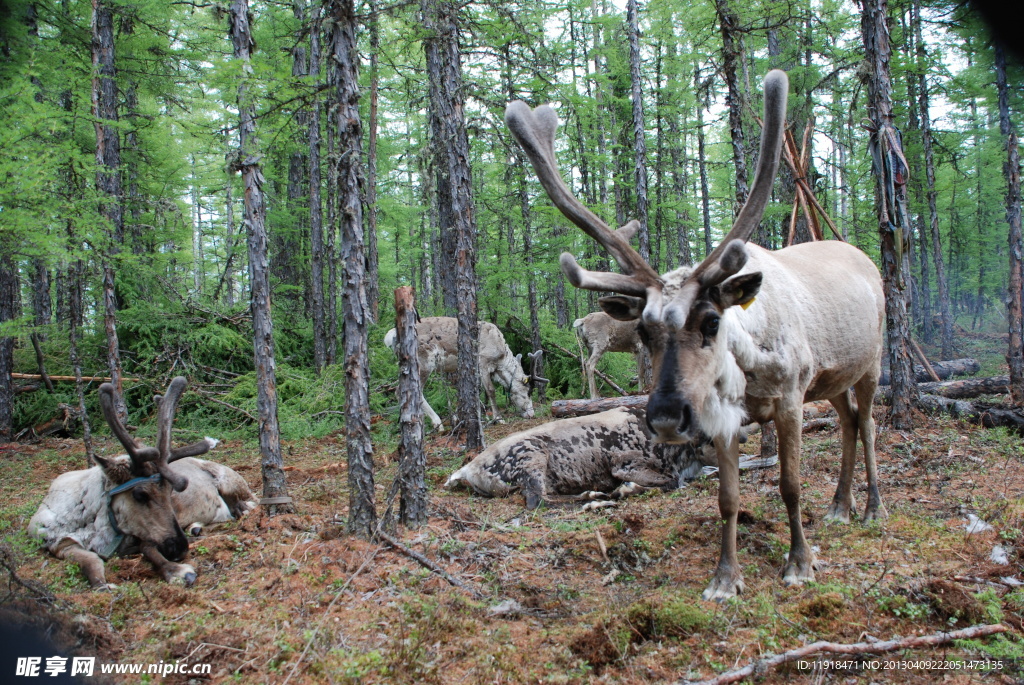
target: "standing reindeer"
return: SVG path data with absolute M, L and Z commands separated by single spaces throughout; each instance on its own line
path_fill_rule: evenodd
M 883 342 L 884 301 L 879 271 L 866 255 L 844 242 L 828 241 L 801 244 L 772 252 L 747 243 L 769 200 L 781 149 L 788 85 L 786 73 L 775 70 L 765 77 L 765 114 L 758 168 L 748 199 L 722 243 L 696 268 L 683 268 L 659 276 L 627 242 L 639 227 L 634 221 L 614 231 L 575 198 L 560 177 L 553 154 L 557 115 L 546 105 L 531 111 L 524 102 L 511 102 L 506 111 L 507 124 L 532 161 L 541 182 L 554 204 L 574 223 L 603 246 L 619 264 L 622 274 L 583 270 L 570 253 L 561 255 L 561 268 L 575 287 L 619 293 L 600 299 L 602 309 L 618 320 L 637 321 L 639 334 L 652 355 L 656 387 L 649 397 L 646 421 L 660 443 L 688 442 L 701 432 L 713 438 L 720 468 L 719 504 L 723 523 L 720 561 L 703 598 L 721 600 L 739 594 L 744 586 L 736 549 L 736 531 L 739 506 L 738 435 L 742 420 L 776 421 L 781 468 L 780 491 L 788 513 L 792 541 L 782 580 L 789 586 L 813 580 L 815 559 L 802 530 L 800 504 L 801 405 L 806 401 L 828 398 L 840 416 L 843 449 L 838 486 L 826 518 L 848 522 L 853 501 L 851 491 L 858 433 L 863 444 L 868 486 L 865 522 L 887 516 L 878 491 L 871 403 L 878 381 Z M 856 406 L 850 401 L 850 387 L 856 393 Z
M 595 380 L 595 371 L 600 358 L 608 352 L 628 352 L 635 355 L 639 371 L 641 362 L 642 344 L 637 331 L 637 323 L 633 321 L 618 321 L 602 311 L 592 313 L 575 321 L 573 327 L 586 346 L 590 354 L 584 365 L 591 400 L 600 398 Z
M 212 437 L 178 449 L 171 448 L 171 429 L 177 402 L 187 382 L 182 376 L 174 378 L 163 397 L 158 396 L 158 447 L 146 447 L 132 437 L 118 418 L 113 401 L 113 387 L 105 382 L 98 390 L 103 416 L 128 454 L 110 458 L 96 457 L 96 467 L 65 473 L 56 478 L 28 526 L 29 533 L 40 540 L 55 557 L 77 561 L 94 589 L 106 589 L 104 559 L 129 549 L 135 543 L 164 579 L 191 585 L 197 577 L 193 566 L 181 563 L 188 551 L 188 541 L 179 521 L 188 522 L 188 530 L 195 536 L 204 525 L 237 519 L 256 505 L 245 479 L 226 466 L 192 457 L 204 454 L 218 443 Z
M 513 355 L 498 327 L 491 323 L 479 321 L 478 368 L 481 383 L 493 414 L 500 419 L 496 402 L 494 381 L 507 388 L 512 403 L 522 416 L 532 419 L 534 412 L 527 385 L 531 379 L 522 370 L 521 361 L 522 355 Z M 416 324 L 418 344 L 418 358 L 421 377 L 424 381 L 434 371 L 457 372 L 457 348 L 458 322 L 454 317 L 425 317 Z M 439 416 L 421 394 L 421 408 L 430 419 L 434 429 L 444 431 L 444 426 Z M 385 345 L 394 352 L 396 341 L 396 329 L 390 329 L 384 337 Z

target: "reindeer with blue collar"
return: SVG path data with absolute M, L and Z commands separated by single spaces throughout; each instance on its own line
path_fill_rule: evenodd
M 107 589 L 104 560 L 118 554 L 140 550 L 166 581 L 192 585 L 196 578 L 195 568 L 183 562 L 190 546 L 179 521 L 187 522 L 190 534 L 197 535 L 204 525 L 236 519 L 256 505 L 246 481 L 231 468 L 195 457 L 215 448 L 217 441 L 210 438 L 176 449 L 171 448 L 171 429 L 178 400 L 187 383 L 183 377 L 174 377 L 164 397 L 158 396 L 158 447 L 145 446 L 130 435 L 115 413 L 113 386 L 104 384 L 98 389 L 103 416 L 128 454 L 108 458 L 96 457 L 96 467 L 69 472 L 56 478 L 28 526 L 29 533 L 40 540 L 55 557 L 77 561 L 93 589 Z

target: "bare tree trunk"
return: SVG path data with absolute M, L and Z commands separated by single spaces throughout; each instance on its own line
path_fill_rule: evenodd
M 731 10 L 726 0 L 715 0 L 716 11 L 718 15 L 723 43 L 722 54 L 722 65 L 727 88 L 727 103 L 729 110 L 729 126 L 732 145 L 736 184 L 736 201 L 734 207 L 734 216 L 745 202 L 749 192 L 747 177 L 745 142 L 742 121 L 742 112 L 743 102 L 740 92 L 737 69 L 737 60 L 743 59 L 733 34 L 738 27 L 738 18 Z
M 96 151 L 96 187 L 105 198 L 99 210 L 110 223 L 109 244 L 104 262 L 102 284 L 104 325 L 107 338 L 107 357 L 117 413 L 122 422 L 127 422 L 127 412 L 123 396 L 122 374 L 116 323 L 117 308 L 114 267 L 111 261 L 118 252 L 123 241 L 123 196 L 120 166 L 120 143 L 116 125 L 118 117 L 113 22 L 112 9 L 106 0 L 92 0 L 92 54 L 94 75 L 92 85 L 93 113 L 95 117 Z
M 377 159 L 379 88 L 379 71 L 378 64 L 380 49 L 379 24 L 378 16 L 379 8 L 376 0 L 370 0 L 369 5 L 370 16 L 368 24 L 370 41 L 369 66 L 370 70 L 369 107 L 366 194 L 367 281 L 366 286 L 370 320 L 374 324 L 378 317 L 379 283 L 379 261 L 377 241 L 377 218 L 378 214 L 377 199 Z
M 45 260 L 36 258 L 32 260 L 33 273 L 32 294 L 33 317 L 34 325 L 38 327 L 46 326 L 51 323 L 52 313 L 50 273 Z M 41 339 L 45 340 L 45 335 L 41 333 Z
M 335 94 L 329 89 L 327 98 L 326 143 L 328 164 L 327 181 L 327 238 L 326 245 L 328 265 L 327 310 L 326 337 L 327 335 L 326 362 L 329 366 L 337 362 L 338 325 L 338 309 L 337 305 L 338 285 L 338 274 L 336 240 L 338 229 L 338 161 L 335 124 L 337 104 Z M 333 59 L 327 61 L 327 82 L 332 85 L 338 81 L 335 72 L 337 67 Z
M 634 177 L 636 197 L 636 217 L 640 224 L 640 228 L 638 232 L 639 252 L 642 258 L 657 270 L 657 263 L 652 261 L 651 242 L 649 230 L 649 213 L 647 156 L 641 73 L 637 0 L 627 0 L 627 28 L 629 47 L 629 58 L 632 110 L 632 121 L 634 145 Z
M 698 100 L 697 107 L 698 166 L 700 182 L 704 240 L 705 245 L 704 258 L 712 252 L 712 245 L 710 211 L 710 194 L 708 181 L 703 112 L 705 107 L 706 90 L 702 86 L 701 82 L 699 65 L 695 63 L 694 68 L 694 78 L 695 92 Z
M 872 123 L 871 143 L 875 164 L 875 200 L 881 244 L 882 273 L 886 304 L 886 324 L 893 397 L 890 415 L 893 427 L 899 430 L 911 430 L 913 425 L 911 408 L 918 395 L 912 369 L 911 355 L 908 346 L 910 331 L 907 309 L 905 280 L 909 275 L 908 251 L 904 248 L 909 242 L 909 231 L 903 206 L 905 186 L 897 180 L 894 165 L 900 164 L 899 138 L 893 125 L 889 63 L 891 54 L 887 21 L 888 15 L 887 0 L 863 0 L 862 5 L 862 33 L 869 70 L 868 88 L 869 96 L 868 112 Z
M 401 494 L 399 521 L 409 527 L 417 527 L 427 522 L 427 491 L 425 481 L 425 455 L 422 444 L 423 430 L 423 414 L 420 402 L 422 388 L 420 378 L 414 292 L 412 286 L 404 286 L 395 290 L 394 297 L 396 313 L 397 344 L 395 349 L 399 365 L 399 382 L 398 393 L 401 416 L 401 433 L 399 449 L 399 463 Z
M 13 437 L 13 407 L 14 395 L 11 378 L 14 367 L 13 353 L 15 341 L 14 336 L 1 336 L 0 341 L 0 444 L 10 442 Z M 0 281 L 0 323 L 14 320 L 20 316 L 20 305 L 18 273 L 13 257 L 13 251 L 8 244 L 0 243 Z
M 262 463 L 263 497 L 268 501 L 270 513 L 291 511 L 280 445 L 277 404 L 276 367 L 271 310 L 271 295 L 268 268 L 268 240 L 265 222 L 264 178 L 260 168 L 260 152 L 256 136 L 255 103 L 249 92 L 247 79 L 243 78 L 238 84 L 237 99 L 240 121 L 239 131 L 240 145 L 236 169 L 241 172 L 244 186 L 244 215 L 247 228 L 251 298 L 250 303 L 254 334 L 254 350 L 257 379 L 257 409 L 259 421 L 259 440 Z M 230 29 L 235 58 L 246 64 L 245 74 L 254 46 L 251 31 L 251 15 L 247 0 L 233 0 L 230 9 Z
M 422 0 L 423 24 L 427 31 L 424 44 L 430 89 L 431 116 L 438 172 L 438 195 L 443 227 L 446 216 L 450 223 L 448 228 L 454 248 L 454 259 L 449 270 L 454 273 L 458 325 L 457 362 L 459 367 L 457 386 L 457 415 L 454 422 L 455 432 L 465 435 L 465 448 L 472 450 L 483 447 L 483 437 L 480 413 L 478 359 L 478 334 L 475 267 L 476 261 L 475 224 L 468 138 L 465 127 L 463 86 L 458 37 L 458 6 L 450 0 Z
M 314 96 L 308 113 L 309 199 L 311 251 L 311 283 L 314 354 L 314 370 L 319 374 L 327 362 L 326 326 L 325 322 L 323 217 L 321 195 L 321 185 L 322 179 L 320 149 L 320 101 L 318 96 Z M 320 41 L 321 9 L 320 4 L 314 4 L 309 30 L 310 45 L 309 70 L 315 84 L 319 86 L 321 51 Z
M 937 205 L 937 197 L 930 114 L 930 99 L 924 69 L 926 58 L 926 51 L 922 35 L 919 0 L 915 0 L 913 7 L 918 65 L 918 92 L 921 122 L 922 140 L 924 151 L 932 253 L 934 261 L 942 322 L 941 336 L 942 358 L 950 358 L 953 354 L 953 318 L 951 310 L 949 287 L 945 269 L 941 246 Z
M 349 494 L 348 532 L 368 538 L 372 536 L 376 522 L 373 452 L 370 429 L 369 390 L 369 369 L 367 347 L 369 311 L 366 292 L 366 256 L 363 220 L 362 131 L 359 109 L 358 54 L 355 35 L 356 21 L 352 0 L 332 0 L 331 11 L 334 22 L 332 52 L 336 67 L 336 82 L 331 86 L 338 105 L 335 118 L 338 150 L 338 184 L 340 231 L 341 237 L 339 258 L 343 266 L 344 286 L 342 301 L 344 326 L 345 407 Z
M 1007 160 L 1003 166 L 1007 185 L 1006 202 L 1006 217 L 1009 227 L 1008 239 L 1010 259 L 1008 310 L 1009 330 L 1009 345 L 1006 357 L 1009 368 L 1011 402 L 1018 406 L 1024 405 L 1024 315 L 1022 311 L 1022 289 L 1024 282 L 1022 263 L 1024 244 L 1022 240 L 1021 216 L 1020 160 L 1017 134 L 1010 117 L 1009 100 L 1009 91 L 1006 78 L 1006 58 L 1002 47 L 996 43 L 995 49 L 1000 131 L 1006 140 Z
M 910 158 L 911 170 L 910 178 L 918 208 L 915 218 L 915 224 L 918 236 L 918 257 L 920 272 L 916 294 L 914 300 L 916 319 L 920 326 L 922 340 L 929 343 L 933 340 L 934 333 L 931 312 L 931 293 L 930 288 L 928 236 L 921 207 L 926 201 L 922 181 L 920 157 L 915 154 Z M 918 78 L 912 71 L 907 71 L 908 114 L 909 130 L 921 134 L 919 115 Z M 905 41 L 908 61 L 911 56 L 912 40 Z M 911 10 L 910 21 L 914 23 L 916 15 Z
M 79 328 L 82 318 L 82 289 L 84 265 L 81 260 L 75 260 L 68 270 L 67 278 L 69 289 L 68 298 L 69 314 L 68 318 L 69 348 L 69 357 L 75 378 L 78 405 L 77 409 L 78 417 L 81 422 L 83 431 L 83 444 L 86 451 L 86 457 L 87 467 L 95 464 L 93 445 L 91 439 L 91 427 L 86 410 L 85 397 L 80 358 L 78 351 Z M 67 230 L 70 241 L 73 245 L 74 234 L 73 226 L 69 220 Z
M 202 210 L 196 171 L 195 159 L 194 154 L 191 158 L 191 187 L 190 191 L 192 210 L 192 236 L 193 258 L 192 262 L 193 282 L 193 292 L 197 300 L 202 293 L 203 277 L 202 218 Z

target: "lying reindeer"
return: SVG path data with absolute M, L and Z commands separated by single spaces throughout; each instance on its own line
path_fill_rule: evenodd
M 765 116 L 758 167 L 748 198 L 725 239 L 696 267 L 659 275 L 628 243 L 640 224 L 634 221 L 615 231 L 577 200 L 562 180 L 555 161 L 554 140 L 558 116 L 546 105 L 532 110 L 523 102 L 514 102 L 506 109 L 506 122 L 532 162 L 544 189 L 563 214 L 611 253 L 623 273 L 593 272 L 581 268 L 570 253 L 561 255 L 562 270 L 575 287 L 619 293 L 599 300 L 604 311 L 619 320 L 636 321 L 641 338 L 651 354 L 656 384 L 647 405 L 647 423 L 659 443 L 682 443 L 702 434 L 714 439 L 720 470 L 719 505 L 723 521 L 720 561 L 703 598 L 720 600 L 736 595 L 745 587 L 736 549 L 737 518 L 739 510 L 738 447 L 740 427 L 744 419 L 776 423 L 781 471 L 780 490 L 788 515 L 792 543 L 782 577 L 787 586 L 814 580 L 814 556 L 802 529 L 800 502 L 801 409 L 804 402 L 827 398 L 839 413 L 842 431 L 842 457 L 837 489 L 825 518 L 848 522 L 853 504 L 852 487 L 858 437 L 863 444 L 868 487 L 864 522 L 886 517 L 878 489 L 871 404 L 878 382 L 883 343 L 884 298 L 879 270 L 863 252 L 840 241 L 820 241 L 769 251 L 748 243 L 770 198 L 782 144 L 788 84 L 785 72 L 771 71 L 764 80 Z
M 553 421 L 508 436 L 496 442 L 450 476 L 445 484 L 446 489 L 464 484 L 478 494 L 489 496 L 506 496 L 518 490 L 525 497 L 527 509 L 534 509 L 543 502 L 560 500 L 567 496 L 589 500 L 603 499 L 614 500 L 651 488 L 676 489 L 685 481 L 699 475 L 703 466 L 715 464 L 713 450 L 706 454 L 704 448 L 707 442 L 682 445 L 654 444 L 652 435 L 645 425 L 642 409 L 618 408 L 596 414 Z
M 29 533 L 40 539 L 53 556 L 78 562 L 94 590 L 110 587 L 105 580 L 104 560 L 118 553 L 124 553 L 135 544 L 167 582 L 178 581 L 190 586 L 196 579 L 194 567 L 181 563 L 188 551 L 188 541 L 178 521 L 186 521 L 193 536 L 199 533 L 203 525 L 237 519 L 256 505 L 245 479 L 228 467 L 192 457 L 206 453 L 217 444 L 212 437 L 178 449 L 171 449 L 171 429 L 177 402 L 187 382 L 182 376 L 173 379 L 164 398 L 156 397 L 158 408 L 158 443 L 156 448 L 144 446 L 130 435 L 115 413 L 112 385 L 100 385 L 99 396 L 104 417 L 128 454 L 110 458 L 96 457 L 97 466 L 58 475 L 28 526 Z
M 530 399 L 528 384 L 531 379 L 522 370 L 521 361 L 522 355 L 513 355 L 498 327 L 488 322 L 480 321 L 479 326 L 478 356 L 480 380 L 494 417 L 500 418 L 496 402 L 494 381 L 508 389 L 512 404 L 525 418 L 532 418 L 534 414 L 533 405 Z M 450 317 L 425 317 L 416 324 L 419 368 L 422 382 L 434 371 L 457 372 L 457 319 Z M 421 408 L 430 419 L 434 429 L 444 431 L 444 426 L 439 416 L 421 394 Z M 396 330 L 391 328 L 384 337 L 384 344 L 394 352 L 396 341 Z

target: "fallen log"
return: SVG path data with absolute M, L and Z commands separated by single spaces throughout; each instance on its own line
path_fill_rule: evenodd
M 954 376 L 972 375 L 980 370 L 980 363 L 971 357 L 951 360 L 939 361 L 931 363 L 932 368 L 939 379 L 948 379 Z M 914 365 L 914 372 L 918 383 L 933 382 L 932 377 L 923 365 Z M 879 384 L 887 387 L 890 383 L 889 369 L 882 369 Z
M 38 374 L 10 373 L 11 379 L 42 380 L 42 376 Z M 89 382 L 109 382 L 111 377 L 86 376 L 82 376 L 82 381 Z M 50 375 L 49 379 L 53 381 L 76 381 L 75 376 L 54 375 Z M 123 377 L 121 381 L 130 382 L 140 382 L 141 378 Z
M 58 403 L 58 412 L 53 418 L 25 429 L 16 436 L 16 440 L 21 441 L 28 440 L 37 441 L 45 437 L 56 433 L 71 434 L 78 419 L 77 411 L 69 405 L 64 403 Z
M 848 644 L 820 641 L 776 655 L 766 657 L 741 668 L 728 671 L 710 679 L 697 682 L 682 680 L 677 682 L 698 685 L 725 685 L 743 680 L 749 677 L 767 673 L 767 669 L 789 662 L 806 659 L 821 654 L 838 654 L 845 655 L 876 654 L 915 648 L 940 646 L 957 640 L 973 639 L 1008 631 L 1008 627 L 1001 624 L 979 625 L 957 631 L 910 637 L 885 641 L 877 641 Z
M 589 415 L 621 407 L 642 409 L 646 408 L 648 395 L 631 395 L 622 397 L 590 399 L 556 400 L 551 403 L 551 413 L 554 418 L 562 418 Z M 835 423 L 834 419 L 822 418 L 823 414 L 835 412 L 825 403 L 814 402 L 806 404 L 803 410 L 804 425 L 802 430 L 811 431 L 834 427 Z M 753 433 L 760 429 L 760 425 L 755 423 L 744 427 L 744 431 L 749 434 Z
M 923 395 L 932 395 L 952 399 L 968 399 L 991 394 L 1005 394 L 1009 392 L 1009 376 L 996 376 L 948 381 L 923 383 L 918 384 L 919 392 Z M 891 400 L 889 387 L 880 387 L 876 393 L 876 401 L 887 403 Z
M 934 395 L 922 394 L 918 402 L 918 407 L 925 411 L 946 413 L 965 421 L 988 428 L 1004 426 L 1012 429 L 1024 437 L 1024 409 L 1013 407 L 989 405 L 981 403 L 973 403 L 962 400 L 951 399 Z

